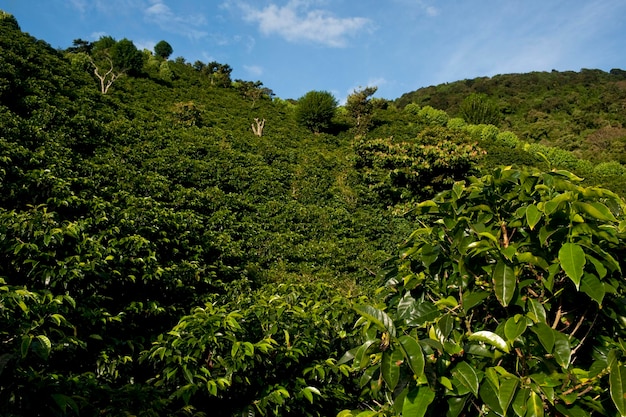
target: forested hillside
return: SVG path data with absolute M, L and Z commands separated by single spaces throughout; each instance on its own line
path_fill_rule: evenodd
M 93 43 L 79 39 L 65 50 L 57 50 L 21 31 L 14 17 L 0 11 L 0 414 L 4 416 L 258 416 L 517 415 L 626 415 L 626 367 L 623 363 L 626 314 L 623 278 L 626 223 L 623 200 L 625 171 L 619 160 L 593 159 L 536 141 L 518 130 L 513 114 L 491 106 L 490 96 L 468 96 L 468 114 L 459 118 L 463 97 L 445 111 L 417 98 L 397 103 L 374 97 L 376 88 L 356 90 L 342 107 L 323 87 L 291 102 L 277 98 L 259 81 L 232 80 L 229 64 L 171 59 L 172 49 L 164 40 L 152 51 L 138 51 L 131 40 L 103 37 Z M 601 95 L 620 74 L 599 74 L 585 88 Z M 614 111 L 570 105 L 585 118 L 603 120 Z M 496 125 L 470 119 L 471 115 L 503 115 Z M 615 130 L 625 115 L 612 115 Z
M 471 94 L 481 96 L 498 110 L 493 122 L 496 126 L 513 132 L 525 141 L 558 147 L 573 152 L 576 156 L 596 162 L 618 161 L 622 163 L 626 162 L 626 70 L 614 69 L 607 73 L 601 70 L 583 69 L 579 72 L 537 72 L 525 74 L 509 74 L 459 81 L 421 89 L 404 95 L 395 102 L 402 107 L 411 102 L 423 106 L 428 105 L 447 112 L 451 115 L 463 117 L 468 111 L 467 97 Z

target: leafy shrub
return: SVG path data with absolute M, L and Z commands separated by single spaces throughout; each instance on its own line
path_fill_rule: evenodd
M 404 107 L 403 112 L 413 115 L 417 116 L 421 108 L 418 104 L 414 103 L 409 103 Z
M 614 161 L 609 162 L 605 162 L 595 165 L 593 172 L 600 177 L 619 176 L 626 174 L 626 169 L 621 163 Z
M 515 133 L 508 131 L 504 131 L 497 134 L 496 138 L 496 142 L 503 146 L 513 148 L 517 147 L 520 143 L 519 139 Z
M 467 124 L 464 119 L 457 117 L 452 117 L 454 118 L 449 118 L 447 125 L 448 128 L 457 130 L 461 129 L 467 125 Z
M 419 121 L 424 124 L 430 126 L 439 126 L 444 127 L 447 123 L 449 118 L 447 113 L 445 111 L 436 109 L 430 106 L 426 106 L 421 108 L 417 114 Z
M 392 138 L 380 139 L 364 139 L 355 143 L 356 167 L 361 171 L 364 181 L 373 192 L 377 194 L 384 204 L 394 204 L 404 201 L 409 201 L 431 195 L 457 179 L 461 179 L 469 173 L 482 154 L 482 150 L 474 144 L 468 143 L 467 138 L 462 132 L 455 132 L 438 126 L 424 130 L 414 141 L 395 142 Z
M 357 305 L 365 342 L 349 351 L 339 363 L 350 362 L 362 370 L 361 387 L 371 398 L 372 413 L 344 411 L 339 415 L 483 415 L 516 416 L 626 414 L 625 326 L 626 307 L 623 302 L 626 284 L 622 278 L 625 255 L 626 224 L 623 200 L 606 189 L 579 186 L 580 179 L 565 171 L 542 172 L 500 168 L 481 178 L 455 184 L 452 189 L 418 205 L 414 212 L 424 215 L 423 224 L 406 239 L 396 260 L 390 263 L 386 277 L 384 305 Z
M 496 104 L 491 101 L 486 95 L 473 93 L 464 99 L 460 107 L 460 114 L 468 123 L 477 124 L 489 124 L 498 125 L 501 120 L 501 114 Z
M 266 287 L 251 294 L 245 289 L 229 303 L 217 302 L 194 308 L 191 314 L 183 317 L 171 331 L 159 337 L 149 352 L 145 352 L 143 358 L 158 369 L 152 384 L 170 393 L 172 412 L 177 407 L 207 412 L 216 415 L 230 415 L 325 416 L 334 414 L 340 404 L 355 402 L 357 396 L 348 390 L 352 384 L 347 365 L 337 365 L 337 358 L 328 357 L 328 352 L 340 352 L 353 331 L 352 324 L 355 317 L 348 300 L 338 294 L 334 288 L 324 284 L 281 284 Z

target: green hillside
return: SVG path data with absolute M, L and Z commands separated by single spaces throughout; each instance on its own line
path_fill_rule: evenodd
M 498 110 L 497 126 L 515 133 L 523 140 L 561 148 L 572 152 L 578 157 L 597 162 L 617 161 L 621 163 L 626 162 L 626 70 L 614 69 L 607 73 L 601 70 L 583 69 L 579 72 L 537 72 L 525 74 L 509 74 L 459 81 L 426 88 L 405 94 L 396 101 L 397 106 L 403 107 L 409 103 L 415 103 L 421 106 L 429 105 L 435 108 L 444 110 L 453 116 L 463 116 L 463 101 L 471 94 L 484 95 Z
M 489 115 L 493 93 L 471 87 L 466 82 L 434 87 L 428 100 L 417 91 L 394 102 L 374 97 L 375 87 L 355 91 L 341 107 L 323 88 L 294 101 L 281 100 L 259 81 L 231 80 L 228 63 L 171 61 L 166 41 L 152 51 L 138 51 L 130 39 L 77 40 L 68 50 L 57 50 L 21 31 L 14 17 L 0 11 L 0 415 L 7 416 L 334 416 L 449 415 L 624 415 L 626 386 L 624 293 L 625 171 L 619 157 L 588 159 L 586 151 L 526 135 L 520 113 L 539 94 L 511 75 L 519 106 L 506 113 L 504 91 L 497 101 L 498 126 L 459 117 L 465 97 L 474 91 L 474 115 Z M 599 123 L 578 134 L 601 135 L 606 123 L 619 130 L 625 114 L 616 110 L 624 97 L 616 86 L 612 106 L 570 103 L 570 113 Z M 591 78 L 579 97 L 607 97 L 611 85 L 619 86 L 623 73 L 581 72 Z M 571 119 L 554 117 L 549 123 L 570 129 Z

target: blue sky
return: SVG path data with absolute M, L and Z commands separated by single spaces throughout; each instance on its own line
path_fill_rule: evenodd
M 329 90 L 341 101 L 356 88 L 373 85 L 380 87 L 375 97 L 393 99 L 421 87 L 481 76 L 536 71 L 565 70 L 626 68 L 626 0 L 248 0 L 0 0 L 0 9 L 14 14 L 24 31 L 59 48 L 68 48 L 76 37 L 92 41 L 103 35 L 131 39 L 139 49 L 151 49 L 159 40 L 166 40 L 175 49 L 172 58 L 182 56 L 190 63 L 216 61 L 233 66 L 233 78 L 255 81 L 260 80 L 280 98 L 298 98 L 311 90 Z

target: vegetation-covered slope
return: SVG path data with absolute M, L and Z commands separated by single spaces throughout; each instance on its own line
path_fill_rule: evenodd
M 469 332 L 505 333 L 490 326 L 491 319 L 514 320 L 521 340 L 508 338 L 511 347 L 533 346 L 526 355 L 554 355 L 553 349 L 537 350 L 558 333 L 573 337 L 570 343 L 559 340 L 560 351 L 581 349 L 580 367 L 569 360 L 540 361 L 531 369 L 545 379 L 531 383 L 526 369 L 506 369 L 517 382 L 511 395 L 546 395 L 557 378 L 564 394 L 535 401 L 548 411 L 574 409 L 589 410 L 586 394 L 574 389 L 584 377 L 610 414 L 624 405 L 600 393 L 610 375 L 617 379 L 625 369 L 620 363 L 621 277 L 624 224 L 621 201 L 612 191 L 584 187 L 601 182 L 621 191 L 624 171 L 620 163 L 595 165 L 560 149 L 525 143 L 514 134 L 491 125 L 473 125 L 428 106 L 410 104 L 401 109 L 386 100 L 372 99 L 373 88 L 357 92 L 339 110 L 302 117 L 304 97 L 296 104 L 273 98 L 262 83 L 231 79 L 228 64 L 167 60 L 171 51 L 161 42 L 158 53 L 136 51 L 131 41 L 103 38 L 93 43 L 81 41 L 62 52 L 22 32 L 12 15 L 0 14 L 0 407 L 6 416 L 67 415 L 242 415 L 321 416 L 342 414 L 386 415 L 416 406 L 414 393 L 437 393 L 437 401 L 421 401 L 422 411 L 436 416 L 451 397 L 456 403 L 449 415 L 476 415 L 478 410 L 495 410 L 493 399 L 459 386 L 467 375 L 452 370 L 457 359 L 479 371 L 475 380 L 484 386 L 496 348 L 445 324 L 458 317 Z M 591 302 L 590 312 L 568 311 L 571 321 L 600 314 L 597 344 L 588 348 L 578 330 L 559 325 L 561 293 Z M 476 303 L 462 308 L 465 313 L 486 299 L 485 307 L 463 318 L 451 301 L 461 289 L 440 282 L 473 262 L 482 262 L 470 271 L 475 280 L 464 289 Z M 587 174 L 583 186 L 567 173 L 540 174 L 505 169 L 496 192 L 480 177 L 502 163 L 552 168 L 563 167 Z M 521 337 L 543 327 L 528 312 L 534 292 L 555 332 L 525 342 Z M 565 239 L 589 259 L 583 265 L 555 249 Z M 427 366 L 439 379 L 428 379 L 417 364 L 434 355 Z M 446 334 L 428 339 L 416 323 Z M 501 249 L 516 234 L 527 239 L 509 246 L 520 250 Z M 428 227 L 437 205 L 441 205 L 441 217 Z M 456 348 L 467 344 L 469 355 L 461 356 Z M 397 248 L 415 228 L 422 231 Z M 492 270 L 504 271 L 490 286 Z M 419 290 L 418 282 L 430 282 L 428 291 Z M 411 374 L 399 365 L 411 360 Z M 626 388 L 611 382 L 612 393 Z M 387 290 L 373 291 L 389 279 Z M 394 321 L 403 334 L 390 332 Z M 403 385 L 393 376 L 402 369 Z
M 507 74 L 459 81 L 421 89 L 405 94 L 396 101 L 400 108 L 411 102 L 423 106 L 427 105 L 444 110 L 454 116 L 462 114 L 464 100 L 471 94 L 482 94 L 495 105 L 499 112 L 498 127 L 513 131 L 521 139 L 532 143 L 536 142 L 574 152 L 576 156 L 596 162 L 616 161 L 626 163 L 626 71 L 614 69 L 607 73 L 600 70 L 583 69 L 579 72 L 537 72 L 525 74 Z

